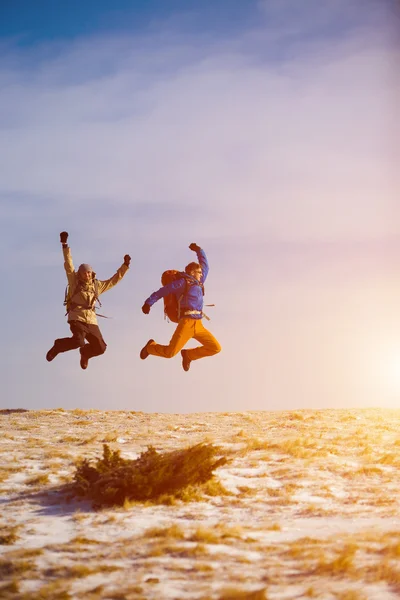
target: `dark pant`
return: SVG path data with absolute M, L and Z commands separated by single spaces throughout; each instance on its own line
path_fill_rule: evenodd
M 85 323 L 80 321 L 72 321 L 69 323 L 72 334 L 72 337 L 59 339 L 55 340 L 55 346 L 58 353 L 60 353 L 79 348 L 82 348 L 81 352 L 83 356 L 89 359 L 95 356 L 102 355 L 105 351 L 107 346 L 103 338 L 98 325 Z M 86 339 L 88 343 L 84 343 Z

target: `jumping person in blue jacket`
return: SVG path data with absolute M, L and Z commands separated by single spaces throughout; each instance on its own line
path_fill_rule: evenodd
M 209 272 L 209 268 L 205 252 L 197 244 L 193 243 L 188 247 L 196 253 L 199 263 L 191 262 L 185 268 L 185 275 L 181 278 L 166 285 L 151 294 L 145 301 L 142 307 L 143 314 L 149 314 L 150 310 L 154 303 L 172 293 L 178 298 L 182 297 L 180 301 L 180 318 L 175 331 L 168 345 L 161 345 L 150 339 L 140 352 L 140 358 L 145 359 L 150 355 L 167 358 L 171 358 L 181 351 L 183 369 L 188 372 L 192 361 L 216 354 L 222 349 L 216 338 L 202 325 L 203 311 L 203 286 Z M 193 349 L 183 350 L 184 346 L 192 338 L 203 344 Z

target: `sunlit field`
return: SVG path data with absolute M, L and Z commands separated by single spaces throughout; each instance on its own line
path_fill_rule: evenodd
M 204 413 L 178 415 L 56 409 L 51 411 L 0 411 L 0 598 L 13 600 L 78 599 L 140 600 L 187 599 L 212 600 L 289 600 L 309 597 L 327 600 L 393 600 L 400 596 L 400 410 L 311 410 L 279 412 Z M 83 459 L 91 459 L 91 464 L 102 455 L 104 444 L 125 459 L 135 460 L 151 447 L 161 453 L 185 449 L 200 443 L 217 447 L 217 457 L 227 458 L 207 482 L 186 487 L 145 502 L 127 499 L 118 505 L 102 508 L 83 498 L 71 497 L 66 494 Z

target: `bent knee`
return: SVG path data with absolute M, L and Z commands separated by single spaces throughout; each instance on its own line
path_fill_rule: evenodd
M 99 355 L 100 355 L 104 354 L 107 348 L 107 346 L 105 345 L 103 346 L 101 346 L 99 350 Z
M 74 348 L 80 348 L 85 346 L 85 337 L 83 336 L 73 336 L 74 344 Z
M 167 348 L 165 351 L 165 358 L 172 358 L 178 354 L 179 350 L 176 348 Z
M 222 349 L 221 345 L 217 342 L 214 346 L 212 350 L 213 350 L 213 354 L 218 354 Z

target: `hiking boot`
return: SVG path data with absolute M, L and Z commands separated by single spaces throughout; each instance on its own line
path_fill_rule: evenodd
M 181 350 L 182 362 L 182 366 L 184 370 L 185 371 L 189 371 L 190 367 L 191 360 L 188 357 L 188 350 Z
M 56 347 L 56 342 L 54 342 L 54 344 L 51 349 L 47 352 L 46 356 L 46 360 L 49 362 L 51 362 L 58 354 L 59 353 Z
M 148 345 L 155 343 L 153 339 L 150 339 L 142 349 L 140 352 L 140 357 L 142 360 L 146 359 L 149 355 L 149 353 L 147 349 Z
M 80 365 L 83 370 L 87 369 L 88 365 L 88 360 L 89 360 L 84 354 L 84 347 L 82 347 L 79 349 L 81 357 L 80 358 Z

